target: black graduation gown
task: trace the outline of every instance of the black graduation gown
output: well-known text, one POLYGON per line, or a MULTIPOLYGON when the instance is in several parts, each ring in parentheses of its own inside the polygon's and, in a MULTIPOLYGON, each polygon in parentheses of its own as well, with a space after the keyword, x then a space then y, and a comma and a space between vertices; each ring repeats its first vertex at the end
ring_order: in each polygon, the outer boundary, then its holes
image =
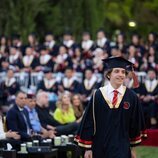
POLYGON ((55 44, 53 47, 52 49, 51 47, 50 54, 51 56, 56 57, 58 54, 59 46, 55 44))
POLYGON ((96 88, 97 84, 97 82, 94 83, 90 89, 87 89, 84 83, 84 82, 81 84, 80 91, 81 94, 86 96, 87 97, 91 95, 93 90, 96 88))
POLYGON ((22 67, 22 63, 20 58, 18 58, 11 63, 10 63, 8 58, 8 61, 10 65, 10 66, 14 67, 18 66, 16 67, 21 68, 22 67))
MULTIPOLYGON (((97 82, 94 83, 90 89, 87 89, 84 83, 84 80, 79 89, 79 93, 85 96, 86 98, 91 97, 91 96, 93 92, 95 88, 96 90, 97 84, 97 82)), ((88 103, 89 100, 85 101, 83 101, 84 107, 86 107, 88 103)))
POLYGON ((93 114, 93 96, 91 99, 87 108, 86 109, 80 128, 76 137, 76 141, 77 141, 79 146, 89 149, 92 149, 93 153, 93 158, 131 158, 130 146, 138 145, 141 141, 141 136, 146 136, 145 132, 144 117, 143 119, 142 109, 140 104, 138 98, 135 93, 128 89, 126 89, 124 95, 122 99, 118 105, 118 108, 110 108, 112 104, 107 100, 103 96, 100 89, 96 91, 95 97, 95 101, 94 112, 93 114))
POLYGON ((53 87, 47 88, 46 86, 44 82, 45 81, 41 81, 38 85, 38 88, 36 89, 40 90, 41 89, 48 92, 53 92, 57 94, 58 90, 58 83, 56 82, 51 86, 53 87))
POLYGON ((150 127, 150 118, 153 117, 157 117, 158 108, 157 107, 158 88, 158 86, 157 82, 152 90, 148 89, 150 87, 146 87, 148 86, 144 83, 142 84, 141 85, 139 89, 139 92, 140 96, 144 96, 145 97, 150 96, 154 96, 155 98, 156 99, 145 102, 142 99, 141 101, 143 108, 146 121, 147 122, 149 127, 150 127))
POLYGON ((38 58, 34 57, 34 58, 31 63, 30 66, 25 66, 24 62, 22 60, 22 67, 20 68, 25 68, 32 67, 30 68, 35 69, 38 65, 39 67, 39 63, 38 58))
POLYGON ((72 93, 78 93, 79 91, 79 87, 80 85, 78 81, 76 80, 74 80, 70 86, 71 87, 65 87, 63 82, 62 80, 60 84, 66 92, 67 91, 68 91, 72 93))
POLYGON ((44 64, 41 64, 40 62, 40 66, 41 66, 45 69, 43 70, 51 69, 51 71, 54 71, 54 63, 52 59, 51 59, 49 60, 48 61, 48 62, 44 64))
POLYGON ((155 96, 158 94, 158 85, 157 83, 152 91, 148 90, 147 86, 146 86, 144 82, 143 84, 141 84, 139 92, 140 92, 140 95, 146 95, 144 96, 148 95, 155 96))
POLYGON ((14 95, 20 90, 20 86, 16 81, 14 82, 9 86, 7 86, 6 87, 5 82, 2 82, 0 85, 0 102, 5 105, 7 105, 8 104, 7 99, 10 95, 14 95))

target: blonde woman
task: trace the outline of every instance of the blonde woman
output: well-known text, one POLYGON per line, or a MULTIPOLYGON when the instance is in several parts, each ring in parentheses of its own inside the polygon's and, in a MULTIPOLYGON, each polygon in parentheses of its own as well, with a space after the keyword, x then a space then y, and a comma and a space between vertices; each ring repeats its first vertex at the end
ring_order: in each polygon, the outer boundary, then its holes
POLYGON ((70 123, 76 121, 76 120, 75 116, 74 111, 71 104, 70 95, 66 93, 65 93, 61 96, 61 100, 57 103, 57 108, 54 113, 54 115, 53 115, 55 120, 56 120, 62 124, 70 123))

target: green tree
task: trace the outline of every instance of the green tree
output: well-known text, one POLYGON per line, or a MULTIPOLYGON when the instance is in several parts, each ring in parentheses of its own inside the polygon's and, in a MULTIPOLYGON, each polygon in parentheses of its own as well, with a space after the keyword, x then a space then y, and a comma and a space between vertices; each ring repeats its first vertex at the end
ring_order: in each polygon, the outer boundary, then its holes
POLYGON ((11 0, 13 1, 7 0, 2 0, 2 4, 0 10, 2 13, 2 17, 1 15, 0 19, 2 19, 1 29, 1 33, 3 33, 7 35, 10 35, 14 33, 19 33, 25 39, 30 32, 32 32, 36 31, 35 29, 36 25, 35 20, 36 16, 41 12, 42 12, 46 9, 47 5, 46 1, 44 0, 37 0, 39 1, 33 0, 26 0, 28 1, 22 0, 11 0))
POLYGON ((133 31, 128 25, 129 20, 135 20, 138 26, 133 29, 144 34, 152 30, 156 30, 158 26, 156 22, 158 19, 158 5, 157 0, 148 1, 146 0, 108 0, 77 0, 79 1, 71 0, 1 0, 0 11, 0 34, 10 35, 14 33, 19 33, 26 40, 27 35, 31 32, 37 32, 39 36, 43 37, 46 32, 51 31, 56 35, 59 36, 66 30, 70 30, 78 39, 81 37, 81 33, 85 30, 89 30, 95 39, 97 29, 101 27, 106 31, 112 34, 116 29, 125 30, 129 32, 133 31))

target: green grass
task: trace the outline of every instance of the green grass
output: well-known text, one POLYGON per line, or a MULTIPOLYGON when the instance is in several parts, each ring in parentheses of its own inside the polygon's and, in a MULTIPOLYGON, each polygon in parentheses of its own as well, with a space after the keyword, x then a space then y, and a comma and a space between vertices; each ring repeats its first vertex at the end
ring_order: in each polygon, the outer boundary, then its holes
POLYGON ((140 146, 142 147, 136 147, 137 158, 158 158, 158 147, 144 147, 140 146))

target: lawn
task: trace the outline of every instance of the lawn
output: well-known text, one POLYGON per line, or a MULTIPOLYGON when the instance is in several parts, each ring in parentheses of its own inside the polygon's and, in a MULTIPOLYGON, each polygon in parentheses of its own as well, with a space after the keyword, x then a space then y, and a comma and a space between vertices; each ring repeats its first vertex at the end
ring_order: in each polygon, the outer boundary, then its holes
POLYGON ((137 147, 136 150, 137 154, 137 158, 158 158, 158 147, 144 147, 140 146, 142 147, 137 147))

